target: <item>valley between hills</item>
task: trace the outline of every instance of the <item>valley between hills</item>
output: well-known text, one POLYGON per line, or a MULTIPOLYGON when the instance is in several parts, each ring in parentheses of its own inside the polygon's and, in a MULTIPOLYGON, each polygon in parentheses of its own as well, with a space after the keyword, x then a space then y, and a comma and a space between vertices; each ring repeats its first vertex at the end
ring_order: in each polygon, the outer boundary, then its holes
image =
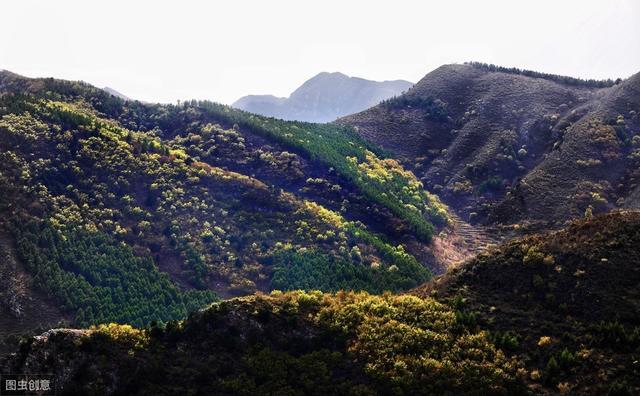
MULTIPOLYGON (((0 71, 0 323, 0 373, 52 373, 58 394, 183 394, 185 381, 196 394, 253 395, 583 394, 626 395, 640 392, 640 73, 623 80, 586 80, 471 62, 440 66, 407 90, 362 111, 322 124, 268 117, 208 101, 187 101, 176 104, 142 103, 84 83, 47 78, 28 78, 6 71, 0 71)), ((310 84, 304 97, 316 98, 310 84)))

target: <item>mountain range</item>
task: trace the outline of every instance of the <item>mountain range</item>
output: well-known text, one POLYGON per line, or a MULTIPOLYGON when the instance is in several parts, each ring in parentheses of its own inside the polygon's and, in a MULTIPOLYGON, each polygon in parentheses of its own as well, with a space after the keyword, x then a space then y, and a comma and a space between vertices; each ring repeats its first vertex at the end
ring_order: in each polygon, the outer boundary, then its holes
POLYGON ((186 392, 233 395, 274 394, 412 394, 636 394, 640 392, 640 207, 640 74, 617 80, 586 80, 477 63, 442 65, 402 94, 396 93, 369 108, 324 124, 281 120, 206 101, 186 101, 176 105, 126 100, 89 84, 53 79, 30 79, 3 70, 0 75, 0 301, 0 373, 52 374, 57 394, 182 394, 186 392))
POLYGON ((306 81, 286 98, 277 97, 270 95, 251 95, 243 97, 233 103, 232 107, 254 113, 286 120, 293 120, 311 122, 330 122, 340 117, 361 111, 377 104, 381 101, 400 94, 414 85, 408 81, 400 80, 378 82, 356 77, 350 77, 341 73, 331 73, 323 72, 306 81))

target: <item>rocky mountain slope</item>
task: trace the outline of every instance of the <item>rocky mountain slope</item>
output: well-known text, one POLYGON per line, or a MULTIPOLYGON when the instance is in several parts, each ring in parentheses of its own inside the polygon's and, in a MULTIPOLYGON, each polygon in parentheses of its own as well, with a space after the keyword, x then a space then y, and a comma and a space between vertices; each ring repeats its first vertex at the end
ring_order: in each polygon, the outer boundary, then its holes
POLYGON ((217 303, 182 322, 170 322, 166 327, 138 330, 118 325, 104 325, 88 330, 54 330, 24 341, 19 352, 0 363, 3 371, 34 373, 48 372, 56 374, 59 395, 96 392, 102 394, 173 394, 183 392, 186 386, 195 391, 234 395, 271 394, 636 394, 640 389, 637 357, 640 352, 640 258, 637 247, 640 242, 640 211, 608 214, 576 222, 563 231, 517 240, 466 263, 460 268, 406 295, 371 295, 364 293, 342 292, 331 294, 295 292, 245 297, 217 303))
POLYGON ((464 219, 492 224, 525 225, 541 228, 561 224, 568 219, 583 216, 585 212, 601 212, 616 208, 636 208, 640 204, 637 184, 640 154, 640 73, 622 81, 589 81, 480 64, 444 65, 428 74, 405 94, 360 113, 339 119, 339 124, 355 126, 362 136, 403 157, 429 190, 436 192, 445 202, 458 210, 464 219))
POLYGON ((356 77, 350 77, 341 73, 329 73, 323 72, 311 78, 294 91, 288 98, 281 98, 270 95, 251 95, 241 98, 232 104, 233 107, 254 113, 283 119, 313 122, 328 122, 333 121, 339 117, 358 112, 380 103, 383 100, 399 94, 411 87, 412 83, 401 80, 377 82, 356 77))

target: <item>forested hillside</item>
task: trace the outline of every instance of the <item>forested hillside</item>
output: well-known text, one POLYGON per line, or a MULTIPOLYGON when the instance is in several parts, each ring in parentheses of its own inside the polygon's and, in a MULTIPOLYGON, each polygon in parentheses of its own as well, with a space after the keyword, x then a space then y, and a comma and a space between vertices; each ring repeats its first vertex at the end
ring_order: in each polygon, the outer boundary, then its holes
POLYGON ((87 330, 53 330, 25 342, 17 355, 0 362, 0 370, 26 373, 49 372, 59 379, 58 394, 180 394, 187 388, 195 392, 230 395, 365 395, 388 394, 429 395, 450 392, 464 394, 524 394, 525 388, 516 376, 516 362, 494 347, 485 334, 466 322, 449 307, 429 298, 345 292, 331 295, 314 292, 290 292, 244 297, 218 303, 191 316, 183 322, 171 322, 164 328, 137 329, 124 325, 103 325, 87 330))
POLYGON ((262 294, 219 302, 181 322, 169 322, 166 326, 141 329, 112 324, 84 330, 54 330, 24 341, 18 353, 0 362, 0 368, 6 372, 53 373, 59 379, 59 394, 180 394, 187 385, 191 391, 235 395, 274 394, 313 395, 335 395, 544 394, 634 395, 640 391, 637 358, 640 352, 639 291, 640 279, 640 214, 636 211, 609 214, 575 222, 567 230, 511 242, 501 248, 475 258, 454 271, 407 294, 390 294, 297 292, 262 294))
MULTIPOLYGON (((123 100, 86 84, 50 79, 27 79, 8 72, 0 72, 0 222, 4 235, 13 235, 14 254, 23 266, 14 270, 32 279, 25 286, 46 294, 77 325, 112 322, 141 325, 185 317, 186 313, 223 297, 277 289, 365 290, 374 292, 406 290, 430 279, 429 244, 435 229, 447 224, 446 210, 413 175, 375 146, 365 142, 348 127, 285 122, 257 116, 210 102, 187 102, 177 105, 152 105, 123 100)), ((16 299, 6 308, 18 312, 26 302, 16 299)))
POLYGON ((0 20, 0 396, 640 396, 640 0, 588 1, 315 1, 116 1, 3 1, 0 20), (481 61, 499 61, 504 66, 463 60, 469 54, 481 61))
POLYGON ((480 255, 462 266, 414 291, 415 295, 435 298, 473 314, 479 326, 489 332, 490 339, 510 356, 516 356, 525 367, 523 378, 536 393, 631 395, 640 393, 640 368, 638 364, 640 349, 640 213, 636 210, 610 213, 572 222, 566 229, 543 235, 535 235, 508 243, 488 254, 480 255))
POLYGON ((623 81, 589 81, 479 64, 444 66, 426 77, 412 91, 337 124, 311 124, 266 118, 207 101, 190 101, 173 105, 148 104, 122 99, 87 84, 50 79, 28 79, 6 72, 0 73, 0 237, 2 310, 0 352, 15 351, 0 360, 0 372, 54 373, 58 394, 176 394, 186 389, 215 394, 407 394, 635 394, 640 392, 638 361, 640 342, 639 215, 636 209, 599 214, 615 207, 638 207, 638 75, 623 81), (494 247, 503 235, 560 226, 573 218, 567 229, 515 239, 494 247), (457 209, 455 214, 424 189, 423 181, 457 209), (77 328, 50 330, 37 337, 17 337, 55 327, 77 328), (464 218, 494 227, 468 225, 464 218), (458 264, 435 278, 447 264, 458 264))

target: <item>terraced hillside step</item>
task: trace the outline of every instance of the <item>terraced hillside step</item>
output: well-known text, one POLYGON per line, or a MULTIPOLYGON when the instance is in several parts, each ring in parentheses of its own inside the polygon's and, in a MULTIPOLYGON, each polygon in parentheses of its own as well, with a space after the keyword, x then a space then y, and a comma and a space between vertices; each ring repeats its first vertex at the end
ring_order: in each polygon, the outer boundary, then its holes
POLYGON ((503 239, 500 233, 495 229, 479 226, 474 226, 463 220, 455 214, 451 213, 450 218, 455 233, 463 243, 463 247, 469 252, 475 254, 483 253, 493 246, 501 244, 503 239))

